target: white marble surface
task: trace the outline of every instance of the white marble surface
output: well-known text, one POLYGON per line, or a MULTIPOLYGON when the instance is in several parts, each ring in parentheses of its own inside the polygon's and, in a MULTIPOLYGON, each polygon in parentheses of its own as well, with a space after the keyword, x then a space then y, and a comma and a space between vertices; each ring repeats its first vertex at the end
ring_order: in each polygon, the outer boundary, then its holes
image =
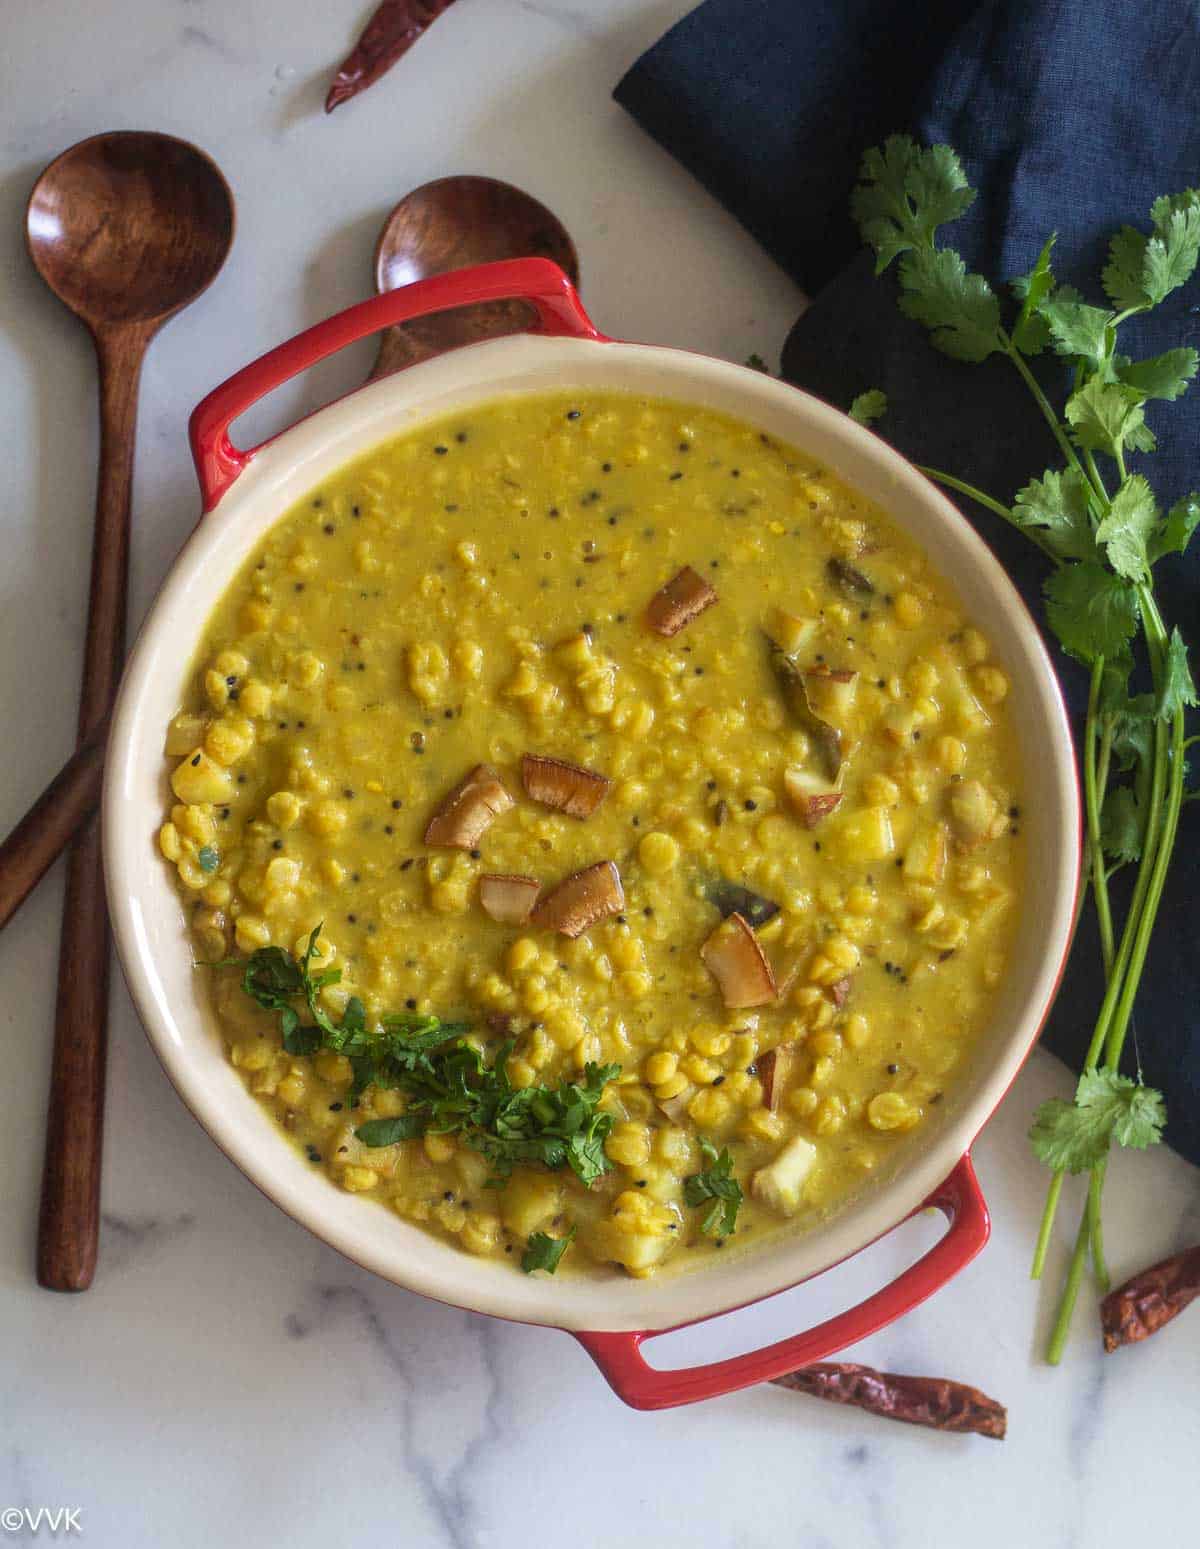
MULTIPOLYGON (((1009 1403, 1011 1438, 1002 1446, 903 1429, 766 1388, 657 1417, 625 1411, 567 1336, 491 1322, 413 1297, 354 1269, 278 1213, 215 1150, 172 1095, 119 986, 114 993, 102 1260, 94 1289, 72 1300, 35 1289, 32 1256, 61 889, 55 873, 0 941, 0 1035, 6 1083, 0 1139, 0 1507, 78 1506, 86 1542, 109 1546, 400 1543, 419 1549, 508 1549, 546 1538, 584 1548, 633 1540, 683 1546, 1097 1545, 1185 1542, 1200 1508, 1195 1388, 1200 1312, 1141 1350, 1104 1360, 1086 1312, 1062 1369, 1050 1373, 1035 1357, 1050 1308, 1026 1275, 1043 1183, 1021 1139, 1032 1104, 1070 1083, 1050 1058, 1036 1055, 976 1152, 996 1227, 987 1253, 929 1305, 855 1352, 876 1364, 967 1378, 1009 1403)), ((84 333, 39 285, 21 252, 22 205, 38 168, 76 139, 109 127, 152 127, 195 139, 217 157, 240 199, 238 244, 216 288, 155 343, 145 376, 136 493, 132 616, 139 618, 198 509, 183 438, 186 412, 205 390, 262 349, 366 293, 373 236, 383 212, 410 186, 459 169, 509 177, 549 201, 578 238, 587 303, 607 330, 730 356, 776 353, 798 302, 794 289, 725 214, 609 101, 612 82, 690 0, 462 0, 387 80, 328 120, 319 111, 326 77, 367 7, 271 0, 3 0, 0 57, 1 422, 6 456, 0 561, 0 830, 9 827, 69 749, 75 712, 95 446, 92 366, 84 333)), ((1197 1172, 1168 1154, 1121 1160, 1108 1187, 1109 1242, 1118 1274, 1200 1236, 1197 1172)), ((677 1341, 667 1361, 744 1349, 835 1309, 910 1259, 932 1228, 921 1222, 821 1283, 677 1341)), ((356 380, 369 358, 365 348, 283 393, 251 429, 263 430, 356 380)))

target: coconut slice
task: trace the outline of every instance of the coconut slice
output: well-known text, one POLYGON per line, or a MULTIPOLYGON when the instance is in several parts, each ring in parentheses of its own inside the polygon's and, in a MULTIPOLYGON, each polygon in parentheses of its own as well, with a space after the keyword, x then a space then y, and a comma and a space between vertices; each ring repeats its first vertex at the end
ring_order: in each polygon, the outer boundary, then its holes
POLYGON ((800 1045, 793 1040, 782 1044, 762 1055, 756 1061, 756 1070, 763 1089, 763 1103, 769 1111, 777 1111, 781 1102, 784 1088, 793 1077, 800 1045))
POLYGON ((580 819, 586 819, 593 815, 610 789, 612 782, 606 777, 587 768, 554 758, 525 754, 522 759, 522 780, 526 794, 532 799, 580 819))
POLYGON ((754 1198, 783 1215, 793 1215, 801 1206, 805 1181, 818 1159, 818 1149, 803 1136, 797 1136, 783 1146, 773 1162, 754 1173, 751 1180, 751 1192, 754 1198))
POLYGON ((821 666, 805 671, 805 689, 810 708, 820 719, 837 724, 843 723, 853 707, 857 689, 858 673, 847 669, 836 669, 821 666))
POLYGON ((612 861, 606 860, 597 863, 566 878, 540 900, 531 915, 531 923, 540 928, 555 930, 574 939, 601 919, 620 913, 625 908, 625 899, 618 869, 612 861))
POLYGON ((785 769, 783 778, 784 790, 789 803, 808 829, 813 829, 839 806, 843 795, 833 785, 816 774, 799 766, 790 766, 785 769))
POLYGON ((672 637, 719 599, 716 591, 691 567, 685 566, 663 587, 652 598, 646 610, 646 622, 651 629, 665 638, 672 637))
POLYGON ((697 1092, 697 1087, 690 1083, 672 1098, 656 1100, 659 1110, 674 1124, 686 1128, 689 1121, 688 1106, 697 1092))
POLYGON ((513 807, 514 802, 494 768, 486 764, 479 764, 442 801, 426 828, 424 842, 430 846, 469 850, 475 847, 497 816, 513 807))
POLYGON ((495 921, 510 925, 521 924, 528 919, 540 892, 540 885, 535 879, 521 875, 487 874, 479 878, 479 897, 482 908, 495 921))
POLYGON ((717 981, 727 1008, 746 1008, 766 1004, 776 999, 777 989, 772 969, 750 926, 742 916, 736 912, 729 915, 708 938, 701 948, 701 957, 717 981))

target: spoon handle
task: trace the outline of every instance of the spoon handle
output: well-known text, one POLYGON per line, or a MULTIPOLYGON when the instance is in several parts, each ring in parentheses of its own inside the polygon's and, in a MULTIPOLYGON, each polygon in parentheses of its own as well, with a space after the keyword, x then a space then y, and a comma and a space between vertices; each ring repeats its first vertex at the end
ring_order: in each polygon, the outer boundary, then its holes
POLYGON ((81 745, 0 846, 0 926, 2 930, 99 801, 108 722, 104 722, 81 745))
MULTIPOLYGON (((84 1291, 91 1283, 97 1258, 106 1053, 109 970, 108 922, 101 862, 99 814, 92 813, 69 850, 60 952, 57 1001, 37 1250, 37 1279, 44 1288, 65 1291, 84 1291)), ((95 336, 100 374, 100 459, 88 618, 78 732, 82 745, 109 715, 124 655, 132 472, 140 366, 148 335, 144 329, 127 327, 103 331, 95 336)))

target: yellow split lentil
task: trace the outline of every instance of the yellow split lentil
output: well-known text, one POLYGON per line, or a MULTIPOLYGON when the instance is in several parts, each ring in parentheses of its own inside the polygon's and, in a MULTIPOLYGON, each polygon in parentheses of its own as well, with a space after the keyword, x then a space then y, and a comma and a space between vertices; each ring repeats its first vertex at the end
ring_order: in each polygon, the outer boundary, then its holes
POLYGON ((253 1095, 332 1181, 481 1256, 520 1255, 531 1233, 579 1230, 562 1272, 617 1266, 634 1275, 703 1262, 718 1248, 684 1198, 684 1180, 704 1165, 699 1139, 729 1149, 744 1195, 732 1247, 821 1221, 910 1145, 983 1031, 1009 946, 1021 874, 1019 752, 1007 716, 1008 676, 947 585, 884 514, 801 453, 717 412, 608 391, 505 399, 397 437, 328 478, 272 528, 210 617, 165 746, 174 801, 157 832, 203 961, 274 945, 297 954, 319 924, 323 958, 343 975, 319 994, 333 1018, 357 995, 371 1024, 401 1009, 470 1021, 488 1052, 513 1039, 507 1074, 514 1087, 577 1081, 588 1060, 622 1067, 605 1091, 608 1172, 588 1190, 570 1173, 519 1166, 504 1189, 487 1188, 488 1164, 459 1137, 439 1133, 372 1148, 355 1135, 363 1121, 404 1113, 404 1093, 372 1087, 352 1100, 350 1061, 328 1049, 306 1058, 283 1051, 277 1018, 254 1005, 231 970, 208 975, 230 1056, 253 1095), (601 860, 617 865, 625 904, 571 939, 535 923, 501 924, 480 907, 481 875, 531 876, 544 889, 601 860), (713 885, 724 880, 770 902, 757 934, 777 993, 751 1009, 728 1005, 699 950, 720 922, 713 885), (425 827, 448 793, 478 764, 492 765, 513 801, 468 850, 426 846, 425 827), (807 676, 809 703, 838 728, 845 759, 820 811, 805 803, 820 748, 772 674, 768 632, 807 676), (524 753, 580 764, 611 782, 598 808, 584 820, 530 799, 521 784, 524 753), (646 627, 649 599, 686 565, 717 598, 670 637, 646 627), (783 1045, 789 1055, 772 1087, 759 1063, 783 1045))

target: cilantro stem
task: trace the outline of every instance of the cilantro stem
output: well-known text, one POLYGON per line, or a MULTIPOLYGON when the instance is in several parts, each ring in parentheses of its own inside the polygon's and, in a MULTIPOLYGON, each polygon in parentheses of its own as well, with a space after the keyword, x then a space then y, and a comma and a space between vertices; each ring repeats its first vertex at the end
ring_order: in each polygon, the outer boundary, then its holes
POLYGON ((1057 557, 1052 550, 1040 537, 1034 529, 1020 526, 1014 522, 1011 510, 975 486, 941 470, 925 465, 917 464, 918 470, 933 480, 966 496, 1001 518, 1040 548, 1046 556, 1057 563, 1057 557))
MULTIPOLYGON (((1088 479, 1101 505, 1102 512, 1106 513, 1111 503, 1102 477, 1096 464, 1094 454, 1089 450, 1084 453, 1084 458, 1088 479)), ((1123 470, 1121 476, 1123 481, 1125 476, 1123 470)))
POLYGON ((1200 353, 1189 346, 1138 362, 1117 354, 1117 331, 1127 319, 1150 310, 1188 282, 1197 269, 1200 191, 1190 190, 1155 201, 1149 233, 1125 226, 1113 239, 1102 281, 1110 308, 1093 306, 1054 279, 1050 238, 1031 269, 1010 283, 1020 305, 1012 328, 1002 325, 1002 296, 938 238, 938 228, 964 211, 976 195, 950 146, 923 147, 899 134, 866 154, 851 208, 882 273, 897 257, 902 311, 930 329, 934 345, 956 360, 978 362, 1003 353, 1026 386, 1066 463, 1020 491, 1012 511, 962 479, 926 468, 928 475, 1020 529, 1058 567, 1046 583, 1048 623, 1068 652, 1092 669, 1080 754, 1086 826, 1086 865, 1077 903, 1076 924, 1092 890, 1105 982, 1073 1104, 1054 1099, 1039 1108, 1029 1139, 1052 1172, 1030 1273, 1043 1274, 1066 1173, 1088 1172, 1087 1192, 1048 1343, 1047 1361, 1060 1362, 1090 1252, 1096 1280, 1108 1289, 1101 1202, 1113 1143, 1140 1148, 1159 1140, 1164 1120, 1162 1094, 1145 1087, 1139 1062, 1135 1078, 1121 1075, 1120 1065, 1166 884, 1184 802, 1200 800, 1200 790, 1185 790, 1185 754, 1200 738, 1186 736, 1185 714, 1200 698, 1178 630, 1168 635, 1153 594, 1152 568, 1166 553, 1183 552, 1197 524, 1200 496, 1192 494, 1163 517, 1146 480, 1128 473, 1126 449, 1154 450, 1143 409, 1150 400, 1177 398, 1200 367, 1200 353), (1062 413, 1056 411, 1034 373, 1031 358, 1049 347, 1070 365, 1073 378, 1062 413), (1137 868, 1118 935, 1108 882, 1126 864, 1137 868), (1139 658, 1150 661, 1153 695, 1132 694, 1128 685, 1139 658), (1109 792, 1114 761, 1120 769, 1116 791, 1109 792))
POLYGON ((1090 1175, 1085 1219, 1088 1225, 1090 1248, 1094 1275, 1102 1293, 1107 1294, 1111 1284, 1104 1251, 1101 1197, 1109 1158, 1106 1158, 1092 1170, 1090 1175))
MULTIPOLYGON (((1117 1071, 1175 841, 1183 793, 1184 718, 1182 710, 1172 717, 1170 750, 1167 745, 1168 729, 1160 717, 1155 724, 1149 811, 1145 826, 1146 840, 1118 957, 1109 982, 1084 1067, 1094 1069, 1102 1054, 1105 1068, 1117 1071)), ((1091 1170, 1087 1201, 1079 1230, 1091 1247, 1098 1282, 1107 1290, 1108 1276, 1104 1256, 1100 1201, 1107 1164, 1107 1157, 1091 1170)), ((1139 600, 1156 689, 1160 687, 1165 669, 1167 634, 1150 585, 1139 585, 1139 600)), ((1047 1360, 1056 1365, 1065 1343, 1077 1295, 1082 1263, 1077 1267, 1078 1241, 1048 1347, 1047 1360)))
MULTIPOLYGON (((1102 958, 1106 979, 1111 980, 1114 957, 1113 926, 1102 842, 1100 813, 1107 781, 1112 729, 1106 727, 1098 742, 1099 703, 1104 670, 1104 658, 1097 658, 1092 671, 1086 720, 1083 771, 1086 823, 1090 856, 1091 886, 1096 905, 1102 958)), ((1041 1221, 1031 1271, 1031 1279, 1041 1279, 1063 1185, 1064 1173, 1056 1169, 1049 1187, 1041 1221)), ((1104 1278, 1102 1234, 1099 1217, 1099 1193, 1094 1175, 1089 1189, 1087 1223, 1096 1272, 1104 1278)))
POLYGON ((1081 1282, 1087 1257, 1089 1234, 1089 1225, 1086 1215, 1081 1221, 1076 1238, 1068 1271, 1046 1355, 1047 1364, 1057 1365, 1061 1360, 1081 1282))
POLYGON ((1066 1173, 1061 1170, 1055 1170, 1049 1186, 1041 1220, 1029 1278, 1039 1281, 1043 1273, 1051 1236, 1066 1173))
MULTIPOLYGON (((1101 830, 1101 806, 1103 794, 1099 768, 1098 735, 1099 703, 1105 663, 1103 657, 1098 657, 1093 665, 1085 727, 1085 744, 1083 766, 1086 821, 1091 859, 1092 888, 1097 910, 1102 956, 1106 976, 1111 976, 1114 954, 1113 925, 1105 869, 1101 830)), ((1107 777, 1107 754, 1104 773, 1107 777)))
POLYGON ((1001 329, 999 335, 1002 349, 1018 371, 1035 400, 1068 463, 1086 477, 1075 450, 1063 429, 1059 418, 1027 364, 1022 354, 1005 330, 1001 329))
MULTIPOLYGON (((1139 886, 1146 875, 1146 887, 1136 915, 1136 927, 1124 973, 1121 993, 1107 1031, 1104 1048, 1105 1065, 1113 1069, 1117 1067, 1165 882, 1177 829, 1183 791, 1184 718, 1182 710, 1174 715, 1169 729, 1160 717, 1155 724, 1150 808, 1146 826, 1146 848, 1138 878, 1139 886)), ((1150 586, 1144 582, 1138 589, 1156 689, 1160 688, 1165 667, 1167 635, 1150 586)))

